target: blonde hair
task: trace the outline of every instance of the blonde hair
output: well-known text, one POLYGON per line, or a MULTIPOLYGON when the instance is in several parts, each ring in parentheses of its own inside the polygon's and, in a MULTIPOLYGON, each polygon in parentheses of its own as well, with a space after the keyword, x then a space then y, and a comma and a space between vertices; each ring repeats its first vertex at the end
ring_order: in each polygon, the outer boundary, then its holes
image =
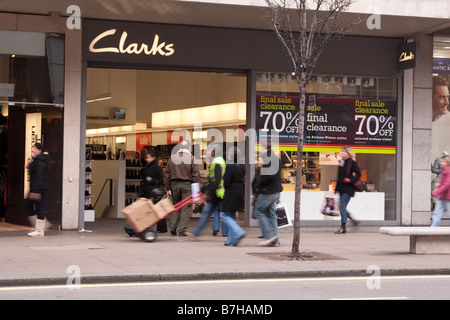
POLYGON ((450 166, 450 156, 446 155, 447 156, 442 156, 441 159, 447 162, 447 166, 450 166))
POLYGON ((354 153, 351 147, 349 146, 346 146, 342 147, 342 150, 348 153, 351 159, 355 158, 354 157, 354 153))

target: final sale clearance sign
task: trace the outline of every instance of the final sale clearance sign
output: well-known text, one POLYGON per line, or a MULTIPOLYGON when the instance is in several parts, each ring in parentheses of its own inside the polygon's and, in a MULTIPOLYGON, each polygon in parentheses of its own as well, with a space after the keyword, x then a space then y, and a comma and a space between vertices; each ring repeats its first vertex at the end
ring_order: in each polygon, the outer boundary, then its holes
MULTIPOLYGON (((310 94, 307 98, 307 105, 305 110, 304 145, 304 151, 317 152, 339 152, 342 146, 351 146, 356 153, 396 154, 396 101, 390 100, 373 100, 357 98, 318 97, 310 94)), ((257 115, 256 128, 260 135, 260 139, 269 137, 273 139, 278 139, 280 146, 280 150, 291 151, 297 151, 299 96, 257 95, 257 115)))

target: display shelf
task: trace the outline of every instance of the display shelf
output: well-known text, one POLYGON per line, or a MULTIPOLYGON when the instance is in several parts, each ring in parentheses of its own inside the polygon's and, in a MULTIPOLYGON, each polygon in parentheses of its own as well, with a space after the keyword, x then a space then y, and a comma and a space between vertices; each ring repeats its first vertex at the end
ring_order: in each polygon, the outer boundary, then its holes
POLYGON ((95 185, 92 181, 93 170, 92 169, 92 161, 95 161, 90 159, 86 159, 85 164, 86 164, 85 173, 85 191, 84 200, 84 221, 87 222, 91 222, 95 221, 95 211, 92 204, 92 200, 94 197, 92 194, 92 187, 95 185))
MULTIPOLYGON (((140 191, 142 187, 142 179, 141 172, 143 168, 142 164, 140 159, 136 159, 126 158, 125 161, 125 179, 124 188, 125 194, 124 204, 125 206, 129 205, 135 201, 141 196, 140 191)), ((135 152, 127 152, 127 154, 135 154, 135 152)))
MULTIPOLYGON (((302 188, 307 189, 319 189, 321 181, 321 166, 319 162, 320 158, 319 153, 315 152, 303 152, 302 161, 302 177, 304 177, 305 181, 302 181, 302 188)), ((296 172, 291 169, 297 169, 298 159, 297 152, 286 152, 284 159, 286 160, 283 170, 285 176, 283 180, 287 184, 291 183, 295 183, 296 177, 291 173, 296 172)))

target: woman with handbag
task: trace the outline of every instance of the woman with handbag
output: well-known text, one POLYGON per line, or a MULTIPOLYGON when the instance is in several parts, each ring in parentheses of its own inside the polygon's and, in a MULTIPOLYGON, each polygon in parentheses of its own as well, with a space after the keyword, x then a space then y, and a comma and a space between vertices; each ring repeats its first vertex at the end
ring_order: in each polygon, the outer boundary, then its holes
POLYGON ((342 148, 340 155, 341 155, 341 158, 338 169, 338 179, 336 187, 335 192, 339 192, 340 202, 341 226, 339 230, 334 234, 344 234, 347 232, 346 227, 347 220, 350 218, 355 224, 357 223, 351 216, 347 209, 348 204, 350 200, 355 194, 355 190, 353 184, 360 180, 361 172, 357 163, 353 159, 353 151, 351 147, 346 146, 342 148))
POLYGON ((28 236, 35 237, 40 237, 44 236, 46 225, 46 220, 44 210, 44 202, 48 186, 47 163, 46 157, 43 153, 43 146, 39 143, 35 143, 31 150, 33 161, 27 166, 30 178, 30 188, 26 203, 28 208, 30 217, 29 216, 30 221, 34 220, 34 216, 36 215, 35 224, 35 231, 28 233, 28 236))

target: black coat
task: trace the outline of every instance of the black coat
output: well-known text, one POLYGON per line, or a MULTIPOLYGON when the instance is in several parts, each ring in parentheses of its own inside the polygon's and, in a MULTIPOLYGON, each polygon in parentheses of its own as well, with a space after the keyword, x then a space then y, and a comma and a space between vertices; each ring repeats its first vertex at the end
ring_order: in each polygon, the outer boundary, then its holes
POLYGON ((43 193, 47 190, 48 186, 47 167, 47 162, 46 158, 44 154, 41 153, 35 157, 31 163, 28 168, 30 177, 30 192, 37 193, 43 193))
POLYGON ((342 167, 340 165, 338 168, 338 179, 335 192, 343 193, 351 195, 353 197, 355 193, 352 183, 356 182, 361 176, 361 172, 355 160, 347 159, 344 163, 342 167), (347 173, 349 164, 351 160, 351 165, 350 174, 347 173), (344 180, 346 178, 350 178, 351 183, 345 183, 344 180))
POLYGON ((144 181, 143 189, 143 193, 146 198, 150 198, 153 197, 153 193, 152 193, 155 188, 163 190, 163 170, 158 164, 156 158, 153 162, 147 163, 143 169, 142 173, 144 181))
POLYGON ((281 182, 281 174, 282 164, 279 158, 270 150, 261 156, 264 164, 260 170, 259 181, 257 185, 253 187, 258 190, 258 193, 265 194, 279 193, 283 190, 281 182), (269 174, 266 173, 269 172, 269 174))
POLYGON ((234 213, 238 211, 242 211, 244 207, 245 186, 244 185, 245 169, 245 165, 241 164, 227 164, 225 172, 223 179, 224 183, 225 193, 224 198, 221 204, 221 211, 223 212, 234 213))

